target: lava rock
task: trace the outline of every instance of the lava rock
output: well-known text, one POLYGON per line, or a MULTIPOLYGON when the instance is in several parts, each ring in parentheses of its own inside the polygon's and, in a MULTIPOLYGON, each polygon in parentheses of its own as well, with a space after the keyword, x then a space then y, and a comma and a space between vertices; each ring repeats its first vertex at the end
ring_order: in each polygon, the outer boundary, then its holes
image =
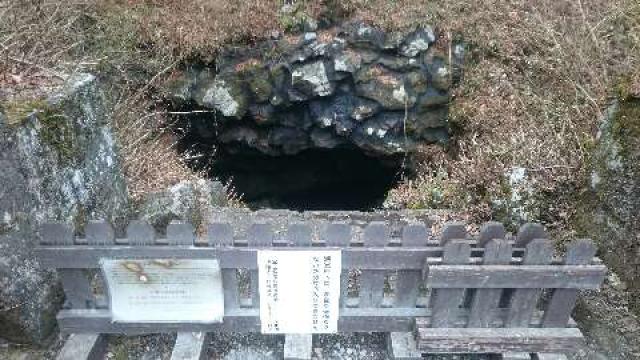
POLYGON ((397 71, 408 71, 418 69, 420 69, 421 65, 420 61, 414 58, 407 58, 387 55, 383 55, 378 58, 376 62, 381 65, 389 69, 397 71))
POLYGON ((379 66, 370 66, 359 71, 356 77, 356 95, 374 100, 380 103, 383 108, 391 110, 400 110, 412 107, 415 103, 416 99, 410 92, 405 83, 403 78, 399 74, 391 72, 379 66))
POLYGON ((327 149, 331 149, 347 143, 346 139, 342 137, 338 137, 334 135, 331 131, 326 129, 314 128, 311 132, 311 140, 314 146, 320 148, 327 149))
POLYGON ((169 99, 177 106, 184 106, 193 99, 198 73, 192 69, 187 70, 176 75, 176 77, 169 81, 167 87, 166 91, 169 96, 169 99))
POLYGON ((349 37, 349 41, 354 47, 358 47, 376 49, 380 49, 384 47, 385 40, 385 36, 384 32, 379 29, 369 25, 362 23, 356 23, 352 24, 348 30, 349 37))
POLYGON ((406 123, 407 132, 417 138, 424 139, 430 139, 432 130, 436 128, 446 128, 448 117, 448 107, 440 106, 429 111, 417 113, 411 116, 406 123))
MULTIPOLYGON (((351 97, 347 95, 337 96, 329 100, 321 100, 310 102, 310 113, 313 120, 319 127, 324 128, 334 126, 341 124, 343 128, 345 123, 350 123, 350 116, 354 106, 351 97)), ((347 125, 347 129, 354 127, 347 125)))
POLYGON ((416 57, 419 53, 427 50, 431 44, 435 42, 435 36, 432 29, 429 26, 424 28, 420 28, 408 35, 408 36, 400 48, 399 53, 404 56, 409 57, 416 57))
POLYGON ((447 104, 450 100, 448 93, 431 88, 430 88, 417 100, 416 107, 416 113, 425 113, 429 111, 433 110, 433 107, 447 104))
POLYGON ((359 70, 362 63, 362 59, 358 52, 352 51, 344 51, 334 56, 334 68, 336 72, 343 72, 352 74, 359 70))
POLYGON ((306 132, 296 128, 279 127, 270 131, 269 136, 269 144, 282 147, 283 153, 286 154, 295 154, 310 147, 310 140, 308 135, 306 132))
POLYGON ((351 118, 359 122, 371 117, 377 113, 378 113, 381 107, 379 103, 374 101, 362 98, 356 97, 354 100, 353 108, 350 114, 351 118))
POLYGON ((244 80, 247 84, 248 90, 255 100, 256 102, 263 103, 269 101, 273 91, 273 87, 268 70, 262 66, 256 66, 244 71, 242 75, 244 80))
POLYGON ((427 92, 429 89, 429 79, 428 75, 425 71, 419 70, 421 71, 413 71, 406 74, 406 80, 414 92, 419 94, 427 92))
MULTIPOLYGON (((217 142, 247 147, 269 154, 280 154, 303 150, 309 147, 327 147, 343 144, 358 146, 375 155, 378 150, 385 154, 406 151, 408 140, 396 138, 408 136, 415 141, 428 142, 441 136, 431 136, 428 132, 448 125, 441 109, 446 108, 450 97, 451 78, 448 57, 432 45, 436 39, 430 27, 424 27, 408 32, 386 32, 363 23, 351 23, 339 28, 318 32, 311 28, 300 34, 284 36, 276 40, 267 40, 247 49, 237 48, 223 50, 216 71, 206 67, 199 72, 193 86, 193 77, 184 79, 173 91, 182 104, 189 103, 217 110, 217 120, 185 127, 188 131, 201 132, 190 137, 204 140, 214 148, 217 142), (389 122, 400 114, 409 131, 401 134, 389 122), (285 136, 291 136, 291 146, 283 146, 285 136), (374 130, 373 136, 366 131, 370 127, 374 130), (219 139, 213 138, 211 134, 218 134, 219 139)), ((453 58, 453 66, 461 67, 460 58, 453 58)))
POLYGON ((309 97, 322 97, 331 95, 334 90, 334 85, 330 80, 326 65, 323 61, 319 60, 313 62, 294 66, 291 75, 291 84, 292 88, 309 97))
POLYGON ((218 77, 213 82, 210 87, 206 88, 202 100, 203 107, 214 108, 218 111, 225 117, 234 118, 239 119, 243 117, 247 110, 248 101, 247 96, 239 80, 235 78, 224 78, 218 77))
POLYGON ((431 78, 431 83, 436 89, 443 90, 448 90, 451 86, 451 76, 448 64, 444 57, 439 55, 429 54, 424 60, 431 78))
POLYGON ((271 104, 251 104, 248 111, 251 117, 257 125, 266 125, 273 124, 276 120, 274 115, 275 109, 271 104))

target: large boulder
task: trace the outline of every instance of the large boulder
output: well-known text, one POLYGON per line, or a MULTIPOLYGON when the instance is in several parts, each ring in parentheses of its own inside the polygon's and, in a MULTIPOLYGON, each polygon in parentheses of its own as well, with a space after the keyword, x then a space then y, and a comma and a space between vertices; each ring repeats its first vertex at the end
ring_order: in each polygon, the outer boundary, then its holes
POLYGON ((44 222, 59 221, 80 225, 88 219, 104 219, 116 222, 127 214, 128 200, 125 182, 120 168, 116 143, 109 119, 105 97, 93 75, 80 74, 71 77, 63 88, 45 101, 12 102, 4 105, 5 120, 0 123, 0 163, 2 167, 0 178, 0 210, 3 236, 0 240, 0 315, 0 337, 19 342, 42 342, 55 326, 55 312, 60 304, 60 295, 54 273, 41 268, 31 252, 39 239, 37 228, 44 222))

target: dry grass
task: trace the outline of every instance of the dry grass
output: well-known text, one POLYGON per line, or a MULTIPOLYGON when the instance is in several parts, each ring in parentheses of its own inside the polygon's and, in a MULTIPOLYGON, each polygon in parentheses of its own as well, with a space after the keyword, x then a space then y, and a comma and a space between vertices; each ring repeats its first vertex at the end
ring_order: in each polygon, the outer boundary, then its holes
MULTIPOLYGON (((470 46, 470 63, 455 94, 451 120, 456 135, 449 149, 426 147, 416 156, 420 164, 418 178, 404 184, 390 194, 389 203, 401 207, 438 206, 466 210, 478 219, 491 217, 491 198, 507 195, 504 185, 504 174, 514 167, 527 168, 532 186, 556 200, 553 209, 547 209, 547 223, 562 222, 568 215, 572 192, 582 187, 600 112, 621 77, 638 68, 640 48, 640 5, 634 0, 542 0, 538 1, 470 0, 439 1, 421 0, 328 0, 298 3, 298 11, 292 17, 300 15, 324 18, 346 17, 363 19, 388 29, 409 28, 421 23, 436 24, 442 37, 438 43, 446 48, 447 40, 460 35, 470 46)), ((233 43, 252 43, 286 27, 286 19, 278 12, 281 2, 273 0, 229 1, 187 0, 84 0, 69 2, 58 0, 0 1, 0 85, 15 93, 42 88, 44 84, 55 83, 73 70, 97 70, 108 77, 120 99, 115 114, 130 190, 136 196, 165 187, 192 175, 175 154, 171 140, 161 129, 166 116, 153 114, 163 111, 155 89, 182 60, 196 58, 206 61, 213 59, 220 47, 233 43)))
POLYGON ((424 160, 419 178, 402 186, 390 194, 390 203, 401 206, 420 206, 421 201, 435 188, 446 197, 440 200, 443 205, 473 211, 480 218, 491 217, 491 199, 508 196, 504 174, 518 166, 528 170, 531 185, 542 194, 549 194, 549 208, 544 210, 544 221, 561 226, 570 216, 574 191, 583 185, 600 113, 621 77, 627 76, 640 65, 640 5, 634 1, 544 1, 466 1, 440 2, 400 1, 393 8, 374 1, 355 1, 356 12, 363 18, 384 20, 381 25, 387 27, 404 27, 407 19, 432 21, 448 31, 461 34, 470 44, 472 61, 455 95, 451 120, 457 131, 452 148, 447 153, 434 149, 425 149, 422 153, 424 160), (384 12, 394 14, 391 18, 383 17, 384 12))

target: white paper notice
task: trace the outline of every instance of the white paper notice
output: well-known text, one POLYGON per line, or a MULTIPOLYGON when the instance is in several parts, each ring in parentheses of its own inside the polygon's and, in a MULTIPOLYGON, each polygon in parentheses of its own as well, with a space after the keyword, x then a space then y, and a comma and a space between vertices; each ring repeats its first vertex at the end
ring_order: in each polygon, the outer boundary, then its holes
POLYGON ((339 307, 341 261, 341 251, 258 251, 261 333, 285 334, 290 333, 337 333, 339 307))
POLYGON ((220 268, 217 260, 166 260, 124 260, 102 259, 101 264, 110 295, 111 305, 112 321, 117 322, 196 322, 205 323, 222 322, 224 314, 224 301, 220 268))

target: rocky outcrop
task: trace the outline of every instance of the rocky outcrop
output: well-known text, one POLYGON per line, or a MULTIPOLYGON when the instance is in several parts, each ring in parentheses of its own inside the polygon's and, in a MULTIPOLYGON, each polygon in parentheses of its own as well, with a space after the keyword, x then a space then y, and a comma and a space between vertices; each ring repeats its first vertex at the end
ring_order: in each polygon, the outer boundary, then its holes
POLYGON ((175 77, 169 88, 169 96, 177 107, 188 110, 210 110, 210 114, 198 117, 189 116, 184 127, 191 141, 202 143, 252 149, 267 155, 293 155, 308 149, 332 149, 338 147, 359 148, 371 155, 386 156, 412 151, 418 143, 446 142, 448 138, 447 124, 449 93, 454 72, 452 68, 461 65, 462 46, 454 46, 453 60, 450 64, 449 49, 444 50, 436 46, 436 36, 430 27, 422 27, 409 32, 388 33, 358 22, 338 28, 281 37, 261 43, 250 49, 228 49, 218 59, 216 67, 190 66, 175 77))
POLYGON ((42 269, 32 255, 32 250, 38 241, 38 226, 45 221, 62 221, 74 224, 82 223, 88 219, 108 219, 115 222, 127 212, 128 202, 124 178, 120 170, 114 135, 109 123, 103 95, 94 76, 83 74, 72 77, 61 91, 47 100, 4 104, 4 115, 0 115, 0 204, 0 337, 19 342, 41 342, 55 326, 55 312, 60 303, 61 298, 56 286, 56 277, 52 272, 42 269))
POLYGON ((135 217, 139 219, 147 221, 158 228, 164 228, 171 220, 182 220, 190 222, 195 226, 201 225, 212 212, 217 208, 230 206, 231 204, 225 188, 220 182, 202 179, 182 181, 175 185, 164 191, 148 194, 142 202, 135 217))
POLYGON ((630 296, 629 300, 631 309, 640 315, 640 219, 638 215, 640 211, 640 92, 622 97, 608 108, 598 133, 598 143, 593 155, 593 167, 590 181, 592 197, 579 207, 578 225, 587 235, 595 238, 600 244, 602 255, 609 266, 620 275, 621 280, 626 283, 630 296))

